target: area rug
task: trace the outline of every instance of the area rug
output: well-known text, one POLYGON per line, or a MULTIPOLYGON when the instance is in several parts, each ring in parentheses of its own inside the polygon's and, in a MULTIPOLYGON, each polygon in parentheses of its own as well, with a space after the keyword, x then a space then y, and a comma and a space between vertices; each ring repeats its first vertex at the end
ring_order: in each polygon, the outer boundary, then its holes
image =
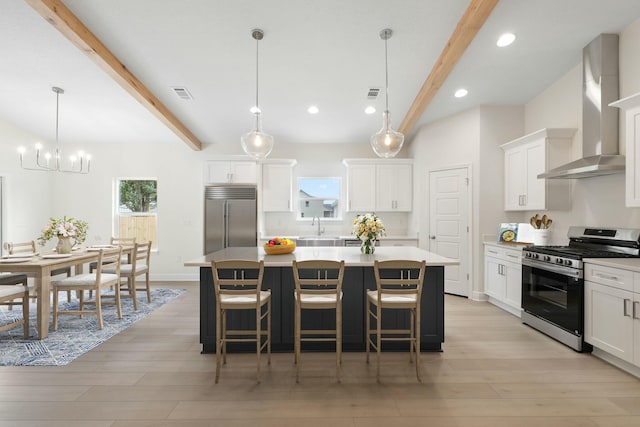
MULTIPOLYGON (((46 339, 38 340, 35 328, 36 322, 36 310, 35 303, 30 304, 30 339, 24 340, 22 326, 0 333, 0 366, 49 366, 66 365, 81 355, 97 346, 185 292, 181 289, 161 289, 157 288, 151 290, 152 296, 151 303, 146 303, 146 296, 138 299, 138 311, 133 310, 133 301, 129 298, 122 298, 122 319, 118 319, 115 306, 103 306, 103 329, 99 330, 97 326, 97 319, 95 315, 86 315, 81 319, 77 316, 60 316, 58 331, 49 330, 49 335, 46 339)), ((22 310, 20 306, 14 306, 12 312, 4 305, 0 310, 0 324, 9 323, 13 319, 22 317, 22 310)), ((74 298, 69 302, 60 303, 62 310, 77 309, 79 301, 74 298)), ((66 301, 66 295, 61 295, 61 299, 66 301)))

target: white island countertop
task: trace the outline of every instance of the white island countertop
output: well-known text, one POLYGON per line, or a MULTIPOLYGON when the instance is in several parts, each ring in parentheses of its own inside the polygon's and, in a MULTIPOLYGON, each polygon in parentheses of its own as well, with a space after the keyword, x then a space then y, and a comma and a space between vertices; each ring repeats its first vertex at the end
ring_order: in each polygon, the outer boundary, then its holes
POLYGON ((370 255, 361 254, 359 247, 297 247, 293 253, 280 255, 267 255, 262 247, 236 247, 226 248, 198 258, 185 262, 184 266, 191 267, 209 267, 211 260, 221 261, 233 259, 256 260, 263 260, 266 267, 283 267, 290 266, 293 260, 299 261, 320 259, 325 260, 344 260, 346 266, 373 266, 375 260, 424 260, 427 266, 436 266, 459 265, 459 260, 444 257, 416 247, 400 246, 381 246, 375 248, 375 253, 370 255))

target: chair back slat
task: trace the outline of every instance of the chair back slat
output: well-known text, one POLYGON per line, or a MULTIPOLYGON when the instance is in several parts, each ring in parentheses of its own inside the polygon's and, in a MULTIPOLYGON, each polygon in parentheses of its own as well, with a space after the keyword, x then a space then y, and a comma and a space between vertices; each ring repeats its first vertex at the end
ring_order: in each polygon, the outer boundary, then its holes
POLYGON ((211 261, 211 267, 217 304, 220 304, 220 295, 256 295, 256 303, 259 304, 260 300, 259 296, 262 286, 264 271, 264 265, 263 261, 238 260, 228 260, 224 261, 211 261))
POLYGON ((18 254, 23 253, 36 253, 36 245, 34 240, 27 242, 8 242, 6 245, 8 251, 10 255, 18 254))
POLYGON ((117 249, 111 249, 107 250, 103 249, 100 249, 97 262, 96 263, 96 283, 97 285, 101 283, 102 275, 107 273, 103 273, 106 268, 110 270, 111 275, 115 269, 115 273, 119 278, 120 274, 121 261, 122 253, 122 248, 118 247, 117 249))
POLYGON ((301 294, 312 294, 316 295, 329 294, 341 294, 344 275, 344 261, 322 260, 294 261, 292 263, 297 298, 300 298, 301 294))
POLYGON ((419 301, 421 297, 425 270, 425 261, 397 260, 392 260, 382 261, 376 260, 374 263, 374 271, 379 300, 382 293, 389 294, 416 294, 419 301))

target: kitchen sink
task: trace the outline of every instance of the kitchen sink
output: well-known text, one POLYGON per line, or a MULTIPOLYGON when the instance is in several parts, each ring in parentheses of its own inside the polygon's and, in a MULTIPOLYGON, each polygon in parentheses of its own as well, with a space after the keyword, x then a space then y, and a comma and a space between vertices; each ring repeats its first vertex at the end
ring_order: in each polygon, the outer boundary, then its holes
POLYGON ((304 236, 296 239, 296 245, 301 247, 316 246, 344 246, 344 239, 338 237, 312 236, 304 236))

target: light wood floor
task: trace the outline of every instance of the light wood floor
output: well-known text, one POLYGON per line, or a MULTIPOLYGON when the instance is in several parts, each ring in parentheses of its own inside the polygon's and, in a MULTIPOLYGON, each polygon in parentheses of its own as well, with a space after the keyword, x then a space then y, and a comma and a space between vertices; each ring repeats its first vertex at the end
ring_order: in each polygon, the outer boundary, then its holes
POLYGON ((516 318, 491 305, 450 296, 446 297, 446 342, 442 353, 422 354, 423 384, 418 384, 406 354, 383 354, 382 384, 376 384, 374 367, 365 365, 363 353, 344 353, 343 383, 335 382, 334 354, 302 354, 301 384, 296 384, 292 354, 274 354, 271 367, 263 366, 263 383, 255 384, 255 355, 230 355, 218 385, 214 384, 214 355, 200 355, 197 283, 164 283, 156 286, 189 288, 187 293, 65 367, 0 367, 0 426, 94 427, 155 426, 305 426, 357 427, 452 426, 530 427, 535 426, 640 426, 640 381, 590 355, 579 354, 520 323, 516 318))

